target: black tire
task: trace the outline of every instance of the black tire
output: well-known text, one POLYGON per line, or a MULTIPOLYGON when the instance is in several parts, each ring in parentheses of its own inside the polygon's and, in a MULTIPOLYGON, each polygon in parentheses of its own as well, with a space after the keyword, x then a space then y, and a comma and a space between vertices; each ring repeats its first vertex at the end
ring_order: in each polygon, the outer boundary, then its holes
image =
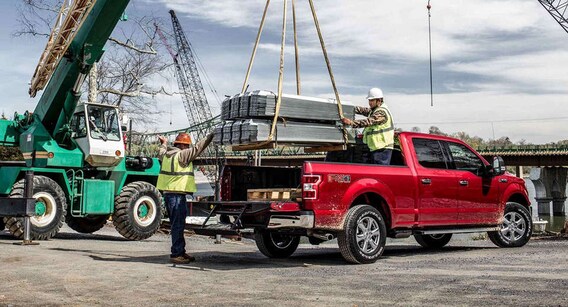
POLYGON ((448 244, 452 237, 452 234, 441 234, 431 235, 415 234, 414 237, 415 239, 422 247, 430 249, 438 249, 443 247, 448 244))
POLYGON ((5 225, 4 218, 0 218, 0 231, 3 231, 5 229, 5 225))
POLYGON ((89 234, 97 231, 104 227, 108 220, 109 216, 105 215, 106 216, 79 217, 75 217, 68 215, 66 218, 66 222, 69 227, 77 232, 81 233, 85 233, 89 234))
POLYGON ((270 258, 286 258, 292 255, 296 250, 299 244, 300 240, 300 236, 297 236, 282 234, 275 232, 270 232, 265 230, 257 229, 254 236, 256 244, 261 253, 270 258))
MULTIPOLYGON (((33 181, 33 193, 36 200, 36 215, 30 218, 31 225, 30 236, 31 240, 47 240, 53 237, 58 233, 64 222, 67 210, 67 202, 65 194, 61 187, 53 180, 45 176, 35 175, 33 181)), ((13 235, 18 238, 23 239, 24 235, 24 218, 19 218, 14 217, 5 219, 6 226, 13 235)), ((9 197, 22 198, 24 194, 24 180, 22 179, 14 184, 9 197)))
POLYGON ((508 202, 505 207, 503 220, 503 224, 499 225, 500 231, 488 232, 489 239, 497 246, 506 248, 511 247, 520 247, 525 245, 529 240, 532 234, 533 229, 532 222, 528 209, 524 206, 515 202, 508 202))
POLYGON ((358 205, 353 207, 348 212, 344 224, 344 229, 338 233, 338 244, 342 255, 345 260, 351 263, 360 264, 366 264, 375 262, 382 254, 384 250, 386 242, 386 226, 382 214, 376 209, 368 205, 358 205), (367 239, 357 241, 357 235, 364 235, 367 239), (362 233, 359 226, 366 227, 366 232, 362 233), (366 246, 371 243, 370 247, 366 246))
POLYGON ((154 185, 141 181, 137 181, 129 184, 123 187, 120 193, 115 199, 115 211, 112 216, 113 223, 118 232, 124 237, 129 240, 141 240, 149 238, 158 230, 165 211, 161 195, 154 185))

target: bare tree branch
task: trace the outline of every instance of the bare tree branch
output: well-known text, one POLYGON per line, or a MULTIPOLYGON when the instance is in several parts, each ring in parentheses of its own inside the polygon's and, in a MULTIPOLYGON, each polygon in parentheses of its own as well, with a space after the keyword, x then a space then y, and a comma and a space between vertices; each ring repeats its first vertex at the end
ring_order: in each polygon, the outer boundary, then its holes
POLYGON ((151 50, 144 50, 137 47, 133 45, 131 41, 124 42, 120 41, 119 40, 112 37, 110 37, 109 40, 119 45, 133 50, 142 53, 156 55, 157 53, 151 46, 147 44, 146 47, 147 47, 151 50))

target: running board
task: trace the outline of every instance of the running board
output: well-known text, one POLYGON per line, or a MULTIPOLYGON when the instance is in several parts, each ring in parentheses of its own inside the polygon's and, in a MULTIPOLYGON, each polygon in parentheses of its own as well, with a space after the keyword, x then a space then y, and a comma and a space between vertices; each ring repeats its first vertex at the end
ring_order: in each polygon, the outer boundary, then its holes
POLYGON ((464 233, 489 232, 494 231, 498 231, 500 227, 485 227, 481 228, 470 228, 462 229, 464 228, 458 229, 445 229, 427 230, 423 230, 415 231, 415 233, 420 234, 429 235, 444 234, 453 233, 451 234, 464 233))

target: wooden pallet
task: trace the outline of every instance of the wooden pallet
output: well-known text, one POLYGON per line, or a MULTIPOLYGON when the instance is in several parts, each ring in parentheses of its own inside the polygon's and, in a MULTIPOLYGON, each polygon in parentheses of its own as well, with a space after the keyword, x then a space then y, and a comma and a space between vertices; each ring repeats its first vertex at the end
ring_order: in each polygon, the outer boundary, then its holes
POLYGON ((301 198, 301 189, 294 189, 291 188, 287 189, 247 189, 247 201, 263 201, 284 200, 295 200, 301 198))

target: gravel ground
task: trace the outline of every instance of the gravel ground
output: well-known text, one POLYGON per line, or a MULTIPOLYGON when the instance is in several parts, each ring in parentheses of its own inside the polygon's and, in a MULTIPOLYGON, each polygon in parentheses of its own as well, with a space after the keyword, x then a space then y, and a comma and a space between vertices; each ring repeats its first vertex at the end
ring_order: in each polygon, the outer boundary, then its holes
POLYGON ((493 305, 520 306, 568 306, 568 240, 531 240, 524 248, 500 249, 487 240, 473 240, 469 235, 454 238, 447 247, 440 251, 428 251, 421 248, 411 239, 388 241, 384 256, 374 265, 349 265, 344 262, 334 242, 315 246, 303 243, 291 258, 276 260, 264 258, 251 240, 233 241, 225 239, 221 245, 206 237, 193 236, 187 239, 190 251, 198 259, 193 264, 175 267, 168 263, 169 235, 158 234, 142 242, 125 241, 109 226, 93 235, 80 235, 65 227, 54 240, 40 242, 39 246, 17 246, 14 239, 5 231, 0 233, 0 306, 59 305, 81 306, 86 305, 187 306, 221 305, 242 306, 449 306, 489 306, 493 305))

